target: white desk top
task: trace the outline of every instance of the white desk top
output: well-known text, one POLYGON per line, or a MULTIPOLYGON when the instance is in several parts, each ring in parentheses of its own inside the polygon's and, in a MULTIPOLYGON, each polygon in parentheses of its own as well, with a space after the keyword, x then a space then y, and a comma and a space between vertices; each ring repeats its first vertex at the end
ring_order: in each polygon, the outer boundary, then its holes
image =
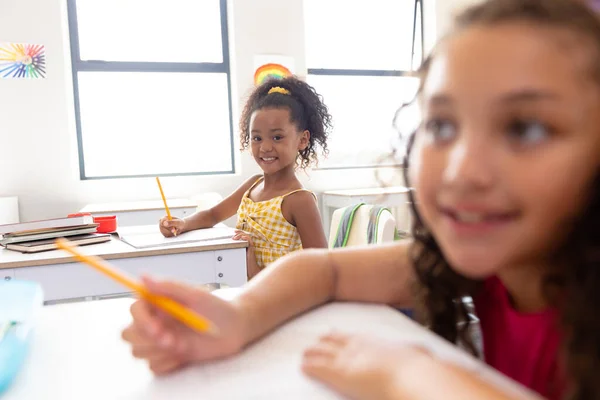
POLYGON ((272 399, 333 400, 342 398, 321 385, 305 377, 299 369, 303 350, 315 341, 317 337, 334 329, 345 332, 366 333, 392 339, 424 342, 442 356, 456 360, 508 391, 526 393, 521 387, 496 374, 406 318, 401 313, 384 306, 344 303, 330 304, 307 314, 287 324, 274 333, 237 356, 227 360, 191 367, 166 377, 154 378, 144 362, 134 359, 130 354, 130 349, 120 338, 121 331, 129 322, 129 306, 131 298, 46 306, 37 325, 28 359, 13 385, 4 395, 3 400, 36 400, 40 399, 85 400, 151 400, 272 399))
MULTIPOLYGON (((114 259, 140 257, 170 254, 186 253, 202 251, 210 251, 243 248, 247 247, 247 242, 228 239, 223 239, 181 244, 176 244, 166 247, 158 247, 143 249, 137 249, 125 243, 113 236, 110 242, 96 244, 80 247, 81 252, 87 255, 92 255, 99 256, 105 259, 114 259)), ((68 254, 62 251, 58 250, 29 254, 25 254, 18 252, 0 248, 0 269, 9 268, 16 268, 65 263, 74 261, 68 254)), ((128 227, 122 229, 134 230, 146 227, 128 227)))

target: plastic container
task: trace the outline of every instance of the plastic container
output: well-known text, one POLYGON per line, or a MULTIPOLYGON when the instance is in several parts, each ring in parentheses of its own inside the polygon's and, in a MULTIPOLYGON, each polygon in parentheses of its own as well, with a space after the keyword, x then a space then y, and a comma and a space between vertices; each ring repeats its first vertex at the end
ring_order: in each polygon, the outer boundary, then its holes
MULTIPOLYGON (((117 216, 103 216, 93 217, 94 223, 99 224, 97 228, 97 233, 111 233, 117 231, 117 216)), ((77 217, 82 216, 91 215, 91 213, 75 213, 73 214, 69 214, 68 217, 77 217)))
POLYGON ((97 217, 94 217, 94 222, 100 224, 97 228, 97 233, 109 233, 113 232, 117 230, 117 216, 101 216, 97 217))

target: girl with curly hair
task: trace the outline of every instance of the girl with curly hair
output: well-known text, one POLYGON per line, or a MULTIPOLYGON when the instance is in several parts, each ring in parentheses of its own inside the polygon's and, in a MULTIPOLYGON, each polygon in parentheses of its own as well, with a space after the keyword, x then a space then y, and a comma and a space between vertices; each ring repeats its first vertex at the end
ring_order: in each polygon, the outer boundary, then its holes
POLYGON ((240 124, 240 140, 242 149, 250 148, 253 158, 262 170, 264 174, 254 176, 245 181, 239 188, 217 205, 207 210, 203 210, 183 219, 161 219, 159 226, 164 236, 171 236, 192 230, 211 227, 237 214, 236 233, 233 240, 246 240, 249 244, 247 255, 248 277, 252 278, 268 265, 286 254, 304 248, 326 248, 327 244, 314 194, 303 187, 296 175, 297 168, 305 169, 317 161, 317 150, 319 146, 326 154, 328 133, 331 127, 331 117, 322 99, 310 85, 294 76, 279 80, 268 80, 256 88, 249 97, 242 114, 240 124))
MULTIPOLYGON (((194 333, 170 320, 166 322, 154 317, 152 306, 141 300, 132 307, 133 323, 122 335, 132 344, 134 354, 149 360, 154 373, 166 373, 192 362, 199 362, 232 355, 294 316, 330 301, 358 301, 416 308, 424 324, 440 336, 477 354, 470 328, 469 297, 480 322, 482 359, 492 367, 548 399, 600 400, 600 18, 582 3, 571 0, 489 0, 465 10, 457 19, 454 28, 423 65, 419 101, 423 121, 410 139, 405 174, 413 189, 414 238, 401 243, 376 247, 299 252, 279 260, 230 303, 174 282, 145 281, 151 291, 172 297, 208 315, 218 315, 223 334, 218 340, 194 333)), ((305 352, 303 372, 353 399, 513 399, 468 370, 411 345, 336 333, 326 336, 305 352)))

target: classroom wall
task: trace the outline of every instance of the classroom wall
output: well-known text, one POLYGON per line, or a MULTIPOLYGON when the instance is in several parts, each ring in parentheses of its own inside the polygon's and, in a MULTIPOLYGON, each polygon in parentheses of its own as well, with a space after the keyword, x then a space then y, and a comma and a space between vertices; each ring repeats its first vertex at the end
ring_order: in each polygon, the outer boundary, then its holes
MULTIPOLYGON (((151 178, 80 181, 73 111, 73 101, 65 0, 0 0, 0 41, 46 44, 47 60, 47 78, 42 80, 0 80, 0 190, 0 196, 19 195, 21 221, 63 216, 93 202, 157 199, 158 195, 154 182, 151 178)), ((230 0, 229 16, 233 79, 234 115, 235 120, 252 84, 253 54, 281 54, 294 56, 299 75, 305 73, 302 0, 230 0)), ((187 197, 201 192, 214 191, 226 196, 247 176, 259 170, 247 153, 237 157, 237 175, 164 178, 163 183, 171 197, 187 197)), ((366 187, 375 185, 373 169, 347 171, 311 171, 310 176, 300 175, 309 188, 318 191, 329 189, 366 187)), ((457 0, 430 0, 426 3, 426 42, 430 48, 435 41, 436 25, 447 26, 449 5, 457 0)))

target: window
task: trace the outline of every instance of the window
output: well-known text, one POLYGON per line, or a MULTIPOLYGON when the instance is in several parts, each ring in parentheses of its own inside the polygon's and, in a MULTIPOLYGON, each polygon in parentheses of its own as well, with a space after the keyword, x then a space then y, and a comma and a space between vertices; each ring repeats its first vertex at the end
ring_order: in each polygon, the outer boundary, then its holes
POLYGON ((164 175, 220 174, 234 172, 234 158, 226 0, 68 0, 68 8, 76 119, 81 179, 119 178, 164 175))
POLYGON ((412 100, 417 90, 419 82, 414 73, 421 63, 423 55, 423 29, 422 0, 372 0, 366 1, 304 0, 305 12, 306 52, 308 71, 307 81, 322 95, 333 117, 334 128, 329 142, 330 154, 328 159, 320 163, 322 169, 370 167, 378 165, 383 157, 389 154, 398 134, 393 128, 392 120, 395 112, 402 103, 412 100))

